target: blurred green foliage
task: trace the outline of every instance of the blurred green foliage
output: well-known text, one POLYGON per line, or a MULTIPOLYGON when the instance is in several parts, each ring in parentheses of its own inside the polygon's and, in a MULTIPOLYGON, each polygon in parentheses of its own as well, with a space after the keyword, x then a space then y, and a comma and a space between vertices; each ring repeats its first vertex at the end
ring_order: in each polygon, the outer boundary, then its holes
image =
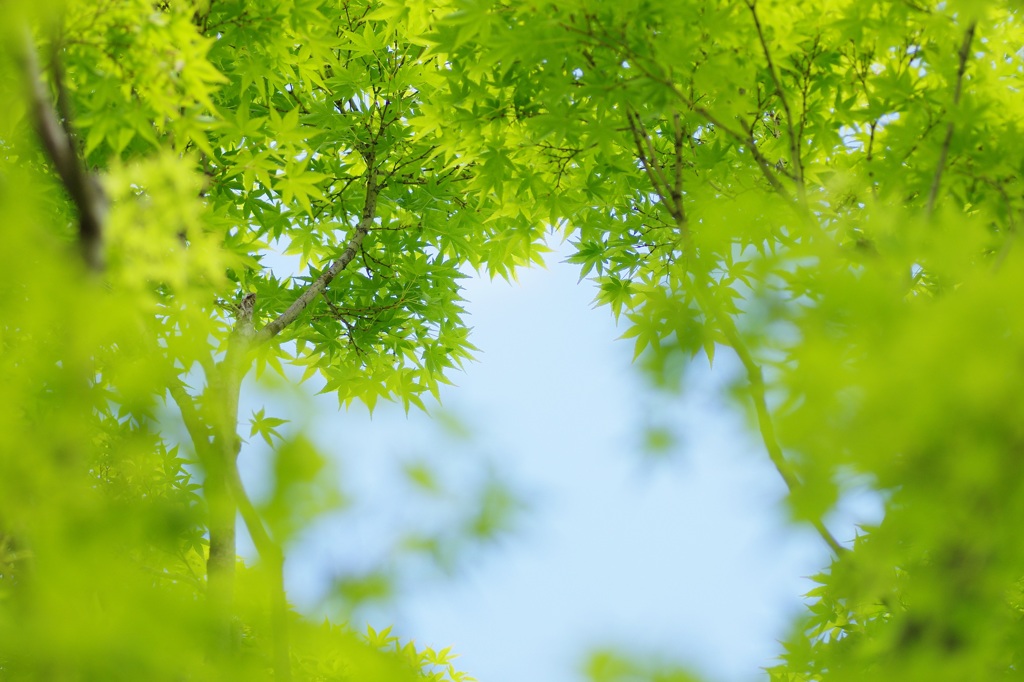
MULTIPOLYGON (((260 409, 249 420, 249 433, 273 447, 273 490, 255 505, 238 477, 238 393, 248 372, 317 375, 343 405, 389 399, 420 408, 471 354, 458 283, 468 267, 511 278, 518 267, 542 261, 546 231, 559 230, 576 246, 572 260, 597 286, 596 300, 624 320, 639 364, 660 386, 677 386, 691 357, 733 353, 745 372, 737 391, 787 487, 793 518, 813 524, 834 553, 770 676, 777 680, 948 680, 1014 678, 1021 673, 1023 551, 1016 536, 1024 519, 1021 260, 1014 243, 1023 208, 1021 128, 1024 30, 1018 2, 880 0, 571 0, 560 2, 305 0, 46 0, 3 5, 0 130, 0 386, 0 671, 5 679, 463 679, 445 651, 419 650, 384 633, 309 623, 287 609, 281 569, 288 541, 343 499, 322 473, 326 460, 309 439, 260 409), (825 522, 848 486, 866 480, 885 502, 885 519, 853 540, 833 537, 825 522), (253 567, 236 560, 236 510, 261 555, 253 567)), ((689 679, 685 673, 602 652, 588 669, 594 680, 689 679)), ((471 535, 499 533, 514 502, 497 482, 467 526, 471 535)), ((437 488, 429 470, 410 464, 408 481, 427 493, 437 488)), ((346 584, 356 594, 387 592, 371 578, 346 584)), ((667 447, 663 433, 650 433, 651 448, 667 447)))

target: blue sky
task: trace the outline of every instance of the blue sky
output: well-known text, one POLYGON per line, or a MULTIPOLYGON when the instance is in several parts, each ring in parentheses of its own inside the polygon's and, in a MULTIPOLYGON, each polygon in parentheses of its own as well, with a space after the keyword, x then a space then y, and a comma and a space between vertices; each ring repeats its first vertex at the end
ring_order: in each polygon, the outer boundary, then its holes
MULTIPOLYGON (((724 388, 735 378, 739 363, 723 351, 711 371, 700 357, 686 375, 683 394, 672 396, 650 390, 632 359, 632 342, 615 340, 621 333, 607 308, 592 309, 593 285, 576 281, 578 270, 554 258, 548 268, 522 271, 516 283, 476 278, 467 281, 466 296, 479 361, 467 366, 432 411, 462 423, 469 432, 459 437, 426 415, 383 404, 371 418, 362 406, 339 412, 333 396, 322 396, 300 408, 295 403, 268 405, 268 414, 301 419, 338 462, 339 482, 356 500, 344 513, 317 525, 291 552, 287 571, 291 599, 306 611, 323 611, 330 578, 388 565, 404 567, 395 600, 350 614, 354 625, 388 626, 421 645, 455 648, 460 666, 483 682, 577 681, 586 652, 604 645, 684 663, 711 680, 736 681, 762 679, 793 616, 800 611, 809 576, 828 564, 826 547, 810 528, 788 525, 780 501, 785 489, 740 409, 726 400, 724 388), (528 505, 512 532, 485 548, 467 552, 448 574, 394 553, 392 540, 410 527, 451 522, 489 471, 510 483, 528 505), (404 484, 400 472, 411 462, 433 467, 448 493, 429 499, 404 484), (677 442, 663 457, 653 458, 643 448, 644 429, 653 425, 673 433, 677 442)), ((871 504, 862 504, 836 522, 835 531, 842 541, 853 537, 852 517, 871 515, 871 504)), ((258 447, 242 452, 250 483, 259 495, 258 447)))

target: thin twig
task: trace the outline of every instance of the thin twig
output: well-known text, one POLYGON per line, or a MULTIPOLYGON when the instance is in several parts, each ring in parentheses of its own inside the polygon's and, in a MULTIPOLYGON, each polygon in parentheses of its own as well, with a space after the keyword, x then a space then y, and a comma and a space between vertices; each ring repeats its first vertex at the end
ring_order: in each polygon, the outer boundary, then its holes
MULTIPOLYGON (((930 191, 926 209, 926 214, 930 217, 933 213, 954 132, 954 122, 950 121, 947 126, 946 134, 940 152, 939 161, 934 176, 930 191)), ((953 100, 954 109, 958 106, 961 98, 963 81, 971 46, 978 22, 972 22, 966 30, 958 55, 959 62, 953 100)))

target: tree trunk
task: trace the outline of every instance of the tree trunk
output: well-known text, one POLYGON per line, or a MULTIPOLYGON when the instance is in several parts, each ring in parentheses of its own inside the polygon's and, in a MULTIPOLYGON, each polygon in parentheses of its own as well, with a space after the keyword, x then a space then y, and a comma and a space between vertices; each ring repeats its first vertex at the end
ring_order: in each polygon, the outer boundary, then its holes
POLYGON ((236 558, 236 518, 238 505, 228 478, 235 474, 241 441, 237 432, 239 394, 242 381, 248 370, 248 348, 252 333, 252 317, 255 300, 255 294, 248 294, 243 298, 225 359, 215 366, 215 376, 211 377, 209 392, 212 403, 206 408, 214 420, 212 452, 208 462, 204 489, 209 510, 209 552, 207 562, 207 579, 208 599, 215 621, 221 621, 223 642, 228 652, 237 649, 238 637, 232 625, 236 558))

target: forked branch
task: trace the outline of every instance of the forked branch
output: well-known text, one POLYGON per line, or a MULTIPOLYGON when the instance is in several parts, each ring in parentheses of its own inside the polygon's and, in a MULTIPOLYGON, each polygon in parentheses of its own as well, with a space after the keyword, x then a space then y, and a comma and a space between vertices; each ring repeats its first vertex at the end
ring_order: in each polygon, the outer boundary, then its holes
POLYGON ((363 208, 360 220, 344 251, 315 281, 310 284, 282 314, 257 332, 253 339, 254 346, 268 341, 294 322, 315 298, 322 293, 338 274, 342 272, 356 256, 365 237, 372 227, 376 212, 376 207, 379 190, 377 183, 377 170, 374 166, 374 160, 371 155, 367 160, 367 174, 366 191, 363 208))

